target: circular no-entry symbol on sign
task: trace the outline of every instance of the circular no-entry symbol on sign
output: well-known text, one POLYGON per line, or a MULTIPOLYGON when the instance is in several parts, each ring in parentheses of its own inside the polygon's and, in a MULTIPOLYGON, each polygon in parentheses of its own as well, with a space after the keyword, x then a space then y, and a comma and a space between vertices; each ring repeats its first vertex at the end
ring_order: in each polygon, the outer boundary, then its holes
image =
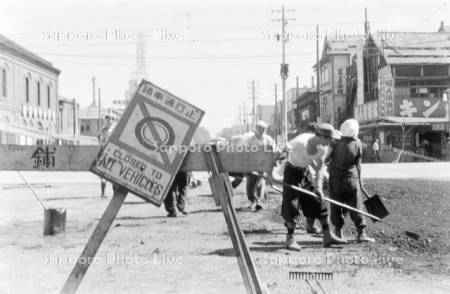
POLYGON ((175 137, 174 132, 171 126, 165 121, 159 118, 148 117, 139 121, 135 129, 135 134, 139 142, 146 148, 153 151, 156 150, 157 146, 166 145, 173 145, 175 137))

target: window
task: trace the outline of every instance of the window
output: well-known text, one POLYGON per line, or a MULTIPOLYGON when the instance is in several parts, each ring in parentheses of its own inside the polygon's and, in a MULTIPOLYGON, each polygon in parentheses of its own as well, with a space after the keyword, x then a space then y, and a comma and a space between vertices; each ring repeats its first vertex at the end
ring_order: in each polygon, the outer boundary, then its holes
POLYGON ((48 108, 51 108, 51 98, 50 100, 51 96, 50 87, 51 86, 47 85, 47 104, 48 108))
POLYGON ((2 69, 2 79, 1 77, 2 83, 2 96, 5 97, 7 96, 7 82, 6 69, 2 69))
POLYGON ((325 84, 329 82, 329 71, 327 66, 324 66, 321 72, 322 76, 322 83, 321 83, 322 85, 325 84))
POLYGON ((41 94, 40 96, 41 92, 41 84, 38 80, 37 85, 37 103, 39 107, 41 104, 41 94))
POLYGON ((421 76, 421 66, 407 65, 399 65, 395 67, 395 72, 396 76, 406 76, 404 77, 411 76, 417 77, 421 76))
POLYGON ((448 68, 449 69, 448 65, 424 65, 423 68, 423 75, 426 76, 448 76, 449 74, 448 68))
POLYGON ((29 80, 28 76, 25 80, 25 93, 26 103, 29 103, 30 102, 29 89, 29 80))

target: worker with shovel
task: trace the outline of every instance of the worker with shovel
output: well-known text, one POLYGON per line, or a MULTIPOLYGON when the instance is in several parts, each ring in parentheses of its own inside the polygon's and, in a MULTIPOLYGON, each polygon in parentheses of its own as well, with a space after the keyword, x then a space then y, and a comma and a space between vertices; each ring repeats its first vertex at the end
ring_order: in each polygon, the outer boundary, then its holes
POLYGON ((335 236, 331 231, 329 226, 327 206, 323 198, 323 175, 325 171, 325 159, 328 152, 328 148, 333 139, 338 139, 341 137, 331 124, 323 123, 317 126, 316 133, 302 133, 290 141, 290 150, 284 171, 283 182, 282 218, 283 216, 287 230, 286 240, 285 244, 287 249, 294 250, 301 250, 299 244, 294 241, 294 231, 299 218, 301 208, 305 217, 313 219, 318 218, 321 224, 323 232, 323 244, 325 248, 331 245, 345 244, 347 242, 335 236), (314 187, 317 198, 312 197, 303 193, 288 187, 291 186, 298 186, 308 179, 307 175, 309 167, 313 165, 315 161, 314 169, 316 170, 315 182, 311 183, 314 187))
MULTIPOLYGON (((330 176, 329 181, 330 198, 358 209, 361 207, 360 202, 361 172, 361 168, 362 146, 361 142, 358 138, 359 124, 355 119, 347 119, 341 126, 342 138, 335 143, 329 156, 330 160, 329 167, 329 172, 330 176)), ((331 203, 330 214, 331 221, 335 228, 335 234, 340 238, 345 239, 343 233, 344 218, 347 213, 346 209, 331 203)), ((357 242, 376 242, 373 238, 368 237, 365 231, 366 224, 365 220, 361 214, 354 211, 350 211, 350 216, 354 223, 357 230, 357 242)))

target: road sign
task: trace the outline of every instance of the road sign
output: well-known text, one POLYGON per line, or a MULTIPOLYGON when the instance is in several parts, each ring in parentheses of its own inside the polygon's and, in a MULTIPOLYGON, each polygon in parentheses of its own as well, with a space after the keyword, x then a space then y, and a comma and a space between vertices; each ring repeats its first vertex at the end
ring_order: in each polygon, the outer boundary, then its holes
POLYGON ((125 187, 131 192, 158 206, 161 205, 186 154, 194 133, 204 114, 202 110, 177 97, 147 81, 143 80, 111 135, 107 143, 91 166, 91 171, 102 177, 125 187))

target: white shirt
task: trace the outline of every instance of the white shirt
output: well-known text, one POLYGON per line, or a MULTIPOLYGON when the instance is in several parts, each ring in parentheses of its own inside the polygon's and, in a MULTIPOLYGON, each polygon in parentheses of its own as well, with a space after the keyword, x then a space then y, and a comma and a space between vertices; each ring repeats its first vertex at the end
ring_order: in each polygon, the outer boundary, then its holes
POLYGON ((377 142, 374 142, 372 148, 374 151, 378 151, 379 150, 379 146, 377 142))
POLYGON ((307 153, 307 149, 308 141, 316 135, 312 133, 303 133, 290 140, 288 143, 290 147, 288 158, 288 162, 292 165, 297 167, 306 168, 312 164, 314 160, 320 159, 325 156, 328 151, 328 146, 318 145, 316 153, 311 155, 307 153))
POLYGON ((260 138, 257 138, 254 132, 249 132, 237 137, 233 137, 232 140, 233 144, 237 145, 256 146, 269 146, 273 148, 275 148, 275 143, 273 139, 268 135, 267 134, 263 134, 260 138))

